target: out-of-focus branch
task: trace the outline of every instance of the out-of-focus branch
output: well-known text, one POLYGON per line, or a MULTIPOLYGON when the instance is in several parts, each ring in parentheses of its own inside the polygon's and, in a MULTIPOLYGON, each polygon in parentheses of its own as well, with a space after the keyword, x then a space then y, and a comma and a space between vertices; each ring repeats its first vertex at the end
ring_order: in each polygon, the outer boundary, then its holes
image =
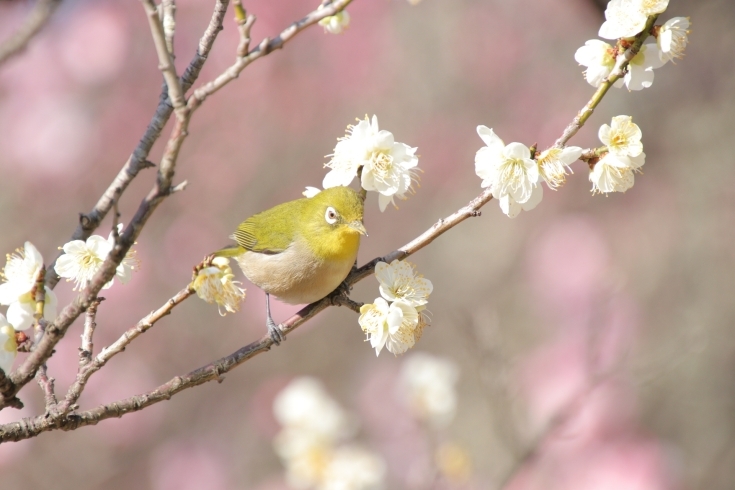
POLYGON ((633 43, 627 46, 624 41, 618 41, 618 49, 622 50, 616 59, 616 63, 606 80, 601 84, 591 98, 573 120, 565 129, 561 137, 557 139, 554 146, 561 148, 576 134, 590 117, 605 95, 615 82, 623 76, 631 60, 638 54, 643 43, 649 36, 651 29, 659 15, 655 15, 648 18, 647 22, 643 30, 639 34, 635 36, 633 43))
POLYGON ((60 3, 60 0, 38 0, 20 28, 11 37, 0 44, 0 64, 4 62, 9 58, 23 50, 31 39, 41 30, 60 3))
MULTIPOLYGON (((269 350, 273 344, 272 338, 267 333, 263 338, 241 348, 233 353, 187 374, 176 377, 152 391, 79 413, 73 412, 57 418, 40 416, 0 426, 0 442, 21 440, 33 437, 43 432, 56 429, 71 430, 84 426, 97 424, 101 420, 113 417, 120 417, 127 413, 138 411, 146 407, 169 399, 179 392, 213 380, 222 381, 222 374, 228 372, 256 355, 269 350)), ((480 208, 492 199, 492 193, 487 189, 468 204, 446 218, 440 220, 425 232, 404 246, 382 257, 378 257, 350 273, 345 281, 346 286, 351 286, 373 273, 376 264, 381 261, 390 261, 407 257, 428 245, 441 235, 468 218, 480 215, 480 208)), ((305 307, 280 326, 282 332, 286 335, 325 309, 335 304, 347 306, 354 310, 357 303, 340 299, 342 292, 338 290, 326 297, 305 307)), ((137 326, 127 332, 110 348, 104 350, 97 357, 104 357, 106 352, 111 352, 110 357, 120 351, 133 338, 125 339, 128 332, 134 331, 137 326)), ((193 293, 186 289, 178 293, 177 297, 181 296, 181 301, 193 293)), ((86 367, 92 369, 94 362, 86 367)))
POLYGON ((45 404, 47 414, 57 405, 57 399, 55 393, 54 378, 49 378, 47 374, 47 368, 45 363, 38 370, 36 374, 36 379, 44 394, 45 404))

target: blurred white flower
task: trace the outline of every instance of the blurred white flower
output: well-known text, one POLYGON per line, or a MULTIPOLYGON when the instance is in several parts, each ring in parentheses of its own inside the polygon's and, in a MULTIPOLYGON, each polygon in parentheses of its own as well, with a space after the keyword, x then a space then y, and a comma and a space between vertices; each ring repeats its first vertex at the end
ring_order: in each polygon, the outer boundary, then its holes
POLYGON ((599 36, 606 39, 613 39, 633 37, 642 31, 649 16, 662 13, 667 8, 669 0, 611 0, 608 4, 605 14, 606 21, 602 25, 599 31, 599 36))
POLYGON ((429 296, 433 289, 431 281, 416 273, 414 265, 406 261, 395 260, 389 264, 385 262, 378 262, 375 267, 375 275, 380 284, 379 289, 381 294, 386 300, 391 301, 401 300, 415 307, 427 304, 429 296))
POLYGON ((654 74, 653 70, 661 67, 665 63, 659 58, 657 47, 653 42, 642 46, 638 54, 631 59, 623 79, 625 84, 629 90, 641 90, 652 85, 654 78, 654 74))
POLYGON ((358 445, 351 445, 338 448, 333 454, 326 468, 323 481, 317 488, 321 490, 377 490, 382 489, 386 473, 386 464, 380 456, 358 445))
POLYGON ((234 280, 234 274, 229 264, 229 259, 225 257, 215 257, 212 261, 212 265, 204 268, 199 271, 192 283, 192 287, 200 298, 208 303, 217 303, 220 315, 224 316, 228 312, 234 313, 238 311, 240 307, 240 303, 245 300, 245 289, 239 288, 240 282, 234 280), (224 307, 225 312, 221 311, 224 307))
POLYGON ((22 249, 16 250, 14 254, 6 254, 6 264, 0 276, 4 278, 4 283, 0 285, 0 304, 4 305, 8 305, 16 301, 22 296, 30 292, 34 286, 40 272, 43 267, 43 259, 40 253, 32 243, 27 241, 22 249))
POLYGON ((363 305, 360 310, 361 314, 358 321, 362 329, 366 334, 378 356, 383 347, 395 354, 402 354, 414 345, 416 341, 417 326, 419 325, 419 314, 415 307, 401 300, 395 301, 389 305, 384 298, 376 298, 375 303, 363 305))
POLYGON ((274 448, 286 468, 286 476, 289 486, 299 489, 306 489, 315 488, 323 481, 334 450, 334 441, 322 437, 307 430, 290 428, 285 428, 274 438, 274 448))
POLYGON ((348 126, 348 135, 340 139, 335 148, 330 161, 326 166, 332 168, 325 177, 323 183, 324 188, 349 185, 357 174, 358 170, 362 165, 361 185, 365 190, 379 192, 379 208, 384 211, 389 203, 393 203, 395 197, 405 200, 405 195, 411 188, 419 158, 415 154, 416 148, 411 148, 407 144, 395 142, 392 132, 379 129, 377 117, 374 115, 371 121, 367 117, 356 124, 348 126))
POLYGON ((632 117, 624 115, 620 115, 612 118, 611 125, 603 124, 598 131, 598 136, 601 142, 606 145, 609 152, 621 156, 636 157, 642 153, 643 147, 641 140, 642 136, 642 132, 637 124, 632 122, 632 117))
MULTIPOLYGON (((90 236, 86 241, 74 240, 66 243, 63 247, 64 255, 58 258, 54 268, 59 276, 75 282, 74 290, 81 290, 86 288, 100 268, 107 257, 114 247, 115 243, 114 233, 110 233, 107 239, 97 235, 90 236)), ((128 282, 134 269, 139 265, 135 256, 136 252, 131 248, 116 269, 115 276, 124 284, 128 282)), ((102 289, 108 289, 114 284, 114 278, 104 285, 102 289)), ((118 234, 122 229, 123 225, 118 223, 118 234)))
POLYGON ((290 382, 288 386, 281 391, 274 401, 274 414, 278 422, 285 427, 298 429, 317 434, 331 441, 335 441, 347 435, 353 430, 353 426, 343 410, 327 393, 320 382, 314 378, 305 376, 297 378, 290 382))
POLYGON ((453 420, 456 411, 457 399, 455 388, 459 373, 459 369, 455 363, 449 360, 424 353, 413 353, 403 362, 400 375, 400 388, 411 412, 420 420, 430 423, 436 427, 444 427, 453 420))
MULTIPOLYGON (((586 79, 589 84, 595 87, 599 87, 607 78, 615 65, 614 47, 604 41, 596 40, 587 40, 585 45, 579 48, 575 53, 575 59, 579 64, 587 67, 584 73, 586 79)), ((623 85, 623 80, 619 80, 615 82, 614 86, 619 87, 623 85)))
POLYGON ((690 23, 689 17, 676 17, 669 20, 662 26, 658 32, 657 39, 658 55, 660 60, 664 63, 677 58, 682 58, 686 47, 688 43, 688 38, 690 23))
POLYGON ((507 215, 512 218, 518 215, 521 209, 528 211, 536 207, 543 197, 543 191, 539 184, 540 174, 537 162, 531 158, 530 149, 523 144, 514 142, 507 145, 489 128, 480 124, 476 130, 486 146, 477 151, 475 158, 475 169, 478 176, 483 179, 481 187, 490 187, 493 195, 499 202, 501 209, 507 215))
MULTIPOLYGON (((13 254, 7 254, 7 261, 2 274, 6 282, 0 285, 0 304, 9 305, 7 312, 7 319, 16 330, 24 330, 33 325, 36 306, 35 298, 31 294, 39 273, 43 267, 43 259, 41 255, 31 242, 25 242, 24 249, 19 249, 13 254)), ((56 317, 57 298, 51 289, 45 286, 44 319, 51 321, 56 317)))
POLYGON ((326 17, 320 20, 319 23, 324 29, 325 33, 336 34, 340 34, 349 26, 350 20, 349 12, 343 10, 332 16, 326 17))
POLYGON ((571 173, 570 165, 580 157, 583 151, 580 147, 569 146, 562 149, 554 147, 547 149, 540 154, 537 159, 541 176, 546 182, 551 189, 555 189, 564 184, 566 179, 568 169, 571 173))
POLYGON ((309 186, 307 186, 305 190, 302 194, 303 195, 308 198, 309 198, 313 197, 321 192, 321 190, 317 188, 309 186))
POLYGON ((608 153, 595 164, 593 169, 590 171, 589 178, 593 185, 592 193, 624 192, 631 188, 634 184, 634 172, 644 163, 645 153, 642 153, 636 158, 608 153))
MULTIPOLYGON (((29 329, 34 323, 34 318, 36 307, 36 301, 29 291, 28 293, 22 295, 15 301, 10 304, 7 311, 7 319, 17 331, 29 329)), ((45 285, 44 313, 43 318, 48 321, 54 321, 57 311, 57 299, 55 293, 45 285)))
POLYGON ((10 372, 15 358, 17 354, 17 344, 15 334, 15 330, 2 314, 0 314, 0 367, 6 375, 10 372))

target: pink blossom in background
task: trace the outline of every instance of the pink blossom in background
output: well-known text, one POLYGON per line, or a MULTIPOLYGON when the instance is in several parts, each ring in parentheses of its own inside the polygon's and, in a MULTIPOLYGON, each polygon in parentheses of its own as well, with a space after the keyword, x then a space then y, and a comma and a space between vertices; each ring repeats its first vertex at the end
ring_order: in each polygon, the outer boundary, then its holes
POLYGON ((82 85, 95 85, 107 82, 117 76, 124 67, 130 42, 130 32, 126 16, 110 4, 102 4, 82 9, 78 14, 71 17, 69 23, 65 24, 61 43, 58 47, 61 61, 69 74, 82 85))
POLYGON ((229 458, 224 452, 197 441, 174 440, 158 448, 153 456, 149 466, 149 476, 152 490, 227 490, 239 488, 231 483, 229 458))

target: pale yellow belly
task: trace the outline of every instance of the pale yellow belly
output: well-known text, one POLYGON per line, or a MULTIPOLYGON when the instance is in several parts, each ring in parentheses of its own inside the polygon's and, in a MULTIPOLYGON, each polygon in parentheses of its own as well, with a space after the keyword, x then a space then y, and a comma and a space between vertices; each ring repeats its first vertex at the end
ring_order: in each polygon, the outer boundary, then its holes
POLYGON ((253 283, 266 292, 275 296, 282 301, 291 304, 305 304, 314 302, 324 297, 335 289, 347 276, 356 258, 357 253, 341 260, 314 260, 313 255, 302 245, 296 243, 280 254, 268 255, 251 252, 246 252, 237 258, 238 262, 246 277, 253 283))

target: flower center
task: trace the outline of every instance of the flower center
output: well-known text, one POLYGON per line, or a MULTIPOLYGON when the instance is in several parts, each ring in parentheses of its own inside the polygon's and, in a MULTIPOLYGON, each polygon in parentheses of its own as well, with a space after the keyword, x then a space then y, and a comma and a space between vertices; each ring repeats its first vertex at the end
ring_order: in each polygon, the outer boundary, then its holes
POLYGON ((389 152, 379 151, 374 151, 371 157, 373 164, 373 171, 380 180, 384 180, 391 172, 393 168, 393 156, 389 152))
POLYGON ((500 182, 503 183, 503 187, 509 187, 513 189, 516 189, 521 186, 526 177, 526 171, 523 159, 507 158, 500 167, 500 182))

